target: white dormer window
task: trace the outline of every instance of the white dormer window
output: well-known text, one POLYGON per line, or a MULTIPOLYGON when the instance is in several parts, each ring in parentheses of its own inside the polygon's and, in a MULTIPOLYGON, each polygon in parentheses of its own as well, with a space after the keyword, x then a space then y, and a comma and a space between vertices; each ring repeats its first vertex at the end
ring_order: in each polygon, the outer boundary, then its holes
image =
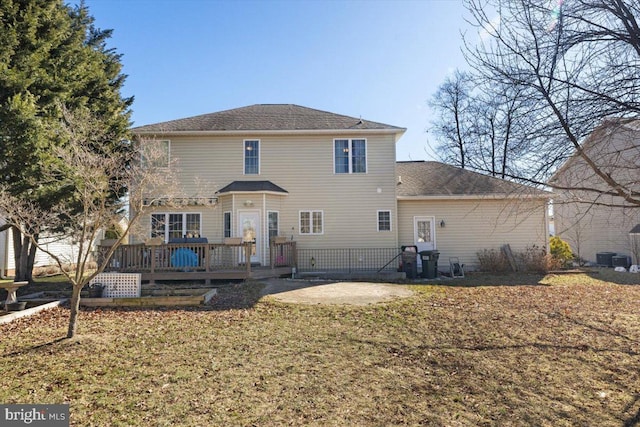
POLYGON ((334 139, 334 170, 336 174, 367 173, 366 139, 334 139))

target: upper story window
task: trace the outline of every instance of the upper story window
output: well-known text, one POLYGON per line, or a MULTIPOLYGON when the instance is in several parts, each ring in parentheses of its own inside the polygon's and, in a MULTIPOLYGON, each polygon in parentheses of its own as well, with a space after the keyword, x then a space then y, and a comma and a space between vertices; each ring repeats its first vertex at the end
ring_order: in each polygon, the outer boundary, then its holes
POLYGON ((147 167, 166 168, 169 166, 170 158, 170 140, 152 140, 150 141, 145 141, 142 151, 142 159, 143 165, 147 167))
POLYGON ((244 174, 260 174, 259 161, 259 150, 260 140, 244 140, 244 174))
POLYGON ((366 139, 334 139, 334 155, 335 173, 338 174, 361 173, 367 173, 366 144, 366 139))

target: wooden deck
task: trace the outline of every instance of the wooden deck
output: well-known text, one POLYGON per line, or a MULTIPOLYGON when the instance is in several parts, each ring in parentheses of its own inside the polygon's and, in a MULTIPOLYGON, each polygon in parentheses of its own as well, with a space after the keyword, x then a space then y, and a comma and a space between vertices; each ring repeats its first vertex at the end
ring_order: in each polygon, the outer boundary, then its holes
MULTIPOLYGON (((297 262, 296 242, 288 241, 283 243, 272 243, 269 252, 270 266, 253 265, 244 261, 250 258, 252 247, 251 243, 229 244, 187 243, 177 243, 154 245, 137 244, 129 245, 122 245, 116 249, 104 271, 107 272, 140 273, 143 281, 204 280, 208 283, 212 280, 235 280, 258 279, 290 275, 297 262)), ((98 258, 108 253, 110 247, 99 247, 98 258)))

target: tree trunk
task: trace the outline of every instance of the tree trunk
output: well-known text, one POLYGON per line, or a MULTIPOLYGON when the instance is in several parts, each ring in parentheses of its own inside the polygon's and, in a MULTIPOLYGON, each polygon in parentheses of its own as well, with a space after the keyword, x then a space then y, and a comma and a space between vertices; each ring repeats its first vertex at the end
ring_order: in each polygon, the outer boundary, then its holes
POLYGON ((67 338, 73 338, 77 331, 77 323, 79 312, 80 294, 82 287, 81 285, 74 285, 73 288, 71 302, 69 322, 68 327, 67 338))
MULTIPOLYGON (((15 227, 11 227, 13 235, 14 258, 15 264, 15 274, 14 281, 27 281, 32 283, 33 279, 32 273, 37 249, 28 237, 22 235, 19 229, 15 227)), ((36 240, 38 240, 37 233, 32 237, 36 240)))

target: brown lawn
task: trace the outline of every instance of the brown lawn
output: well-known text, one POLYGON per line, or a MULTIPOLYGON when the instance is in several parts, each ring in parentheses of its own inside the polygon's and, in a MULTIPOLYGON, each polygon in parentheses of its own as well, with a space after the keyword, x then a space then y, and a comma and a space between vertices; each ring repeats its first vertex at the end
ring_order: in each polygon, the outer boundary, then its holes
POLYGON ((216 306, 208 310, 95 310, 82 312, 78 339, 64 340, 68 310, 58 309, 0 326, 0 403, 70 403, 71 425, 201 426, 218 425, 301 425, 568 426, 630 426, 640 424, 640 287, 635 276, 608 273, 595 275, 527 276, 476 276, 438 286, 415 286, 416 296, 386 304, 366 307, 289 305, 258 298, 259 282, 225 287, 216 306))

